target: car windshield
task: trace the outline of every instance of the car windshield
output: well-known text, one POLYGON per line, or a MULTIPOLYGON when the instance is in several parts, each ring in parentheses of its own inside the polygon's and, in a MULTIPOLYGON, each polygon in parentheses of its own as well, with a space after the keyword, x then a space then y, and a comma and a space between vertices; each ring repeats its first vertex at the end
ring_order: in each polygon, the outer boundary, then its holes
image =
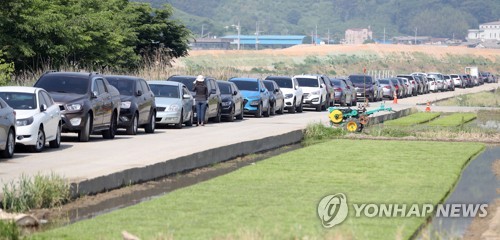
POLYGON ((238 88, 238 89, 248 91, 259 91, 258 83, 253 81, 234 81, 234 82, 238 88))
POLYGON ((270 91, 274 91, 274 86, 272 82, 264 82, 265 87, 270 91))
POLYGON ((179 98, 179 87, 177 86, 168 85, 158 84, 149 84, 150 87, 155 96, 155 97, 174 98, 179 98))
POLYGON ((450 79, 450 76, 446 75, 445 74, 444 79, 450 79))
MULTIPOLYGON (((389 80, 385 79, 382 79, 378 81, 382 84, 390 84, 389 80)), ((394 80, 391 81, 394 82, 394 80)))
POLYGON ((370 84, 372 80, 370 76, 350 76, 349 79, 354 84, 359 84, 363 83, 370 84))
POLYGON ((117 89, 121 95, 129 96, 133 96, 134 94, 134 90, 135 82, 131 80, 127 79, 122 79, 114 77, 106 77, 109 83, 117 89))
POLYGON ((341 84, 340 80, 334 79, 330 81, 332 82, 334 86, 340 87, 341 85, 341 84))
POLYGON ((269 79, 275 81, 279 87, 284 88, 293 88, 293 83, 291 79, 281 78, 278 78, 274 79, 269 79))
POLYGON ((0 96, 8 105, 14 109, 19 110, 25 110, 36 109, 36 99, 35 94, 31 93, 8 92, 7 92, 0 92, 0 96))
POLYGON ((175 76, 168 79, 170 81, 180 82, 184 84, 191 92, 193 88, 193 82, 197 79, 194 77, 175 77, 175 76))
POLYGON ((319 84, 317 79, 315 78, 296 78, 298 82, 301 87, 319 87, 319 84))
POLYGON ((84 94, 88 93, 89 83, 89 77, 73 76, 49 75, 45 75, 36 83, 36 87, 42 88, 49 92, 69 93, 80 94, 84 94))
POLYGON ((396 85, 399 85, 399 83, 397 79, 391 79, 391 82, 396 85))
POLYGON ((219 89, 220 87, 221 94, 231 94, 231 87, 229 83, 218 83, 219 89))
POLYGON ((441 80, 442 79, 440 74, 428 74, 428 77, 432 77, 438 80, 441 80))

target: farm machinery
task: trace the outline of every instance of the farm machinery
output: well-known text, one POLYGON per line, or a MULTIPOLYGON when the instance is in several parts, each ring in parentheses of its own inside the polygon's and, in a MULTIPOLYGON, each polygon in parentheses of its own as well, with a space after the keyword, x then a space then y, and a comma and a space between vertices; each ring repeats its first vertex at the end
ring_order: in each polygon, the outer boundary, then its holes
POLYGON ((347 131, 352 132, 358 132, 362 131, 363 127, 368 124, 369 120, 369 116, 375 113, 382 111, 392 111, 391 107, 386 108, 384 104, 380 104, 379 108, 371 110, 367 110, 365 105, 359 105, 357 109, 354 109, 349 107, 345 108, 339 107, 328 107, 329 115, 330 126, 344 127, 347 131))

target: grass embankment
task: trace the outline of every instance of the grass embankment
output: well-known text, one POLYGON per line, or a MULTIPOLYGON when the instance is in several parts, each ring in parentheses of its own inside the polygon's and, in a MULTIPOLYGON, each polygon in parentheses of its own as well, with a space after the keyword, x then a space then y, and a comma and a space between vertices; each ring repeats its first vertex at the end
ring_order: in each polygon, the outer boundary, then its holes
POLYGON ((439 203, 458 179, 462 169, 469 159, 484 148, 483 144, 470 143, 413 142, 395 141, 390 142, 349 140, 333 140, 280 155, 217 178, 175 191, 164 196, 88 220, 32 236, 37 239, 121 239, 120 232, 125 230, 143 239, 299 239, 335 239, 339 237, 358 239, 406 239, 424 222, 425 218, 356 218, 351 203, 439 203), (345 193, 348 199, 349 215, 345 222, 331 229, 324 229, 317 215, 317 205, 322 197, 336 193, 345 193))
POLYGON ((498 88, 493 91, 482 92, 463 95, 461 95, 442 101, 437 102, 436 105, 441 106, 456 106, 479 107, 500 107, 500 88, 498 88))
POLYGON ((442 117, 438 119, 432 121, 427 125, 432 126, 455 127, 462 125, 471 121, 477 118, 477 114, 475 113, 456 113, 454 114, 442 117))
POLYGON ((384 122, 385 127, 386 126, 411 126, 413 125, 425 123, 430 121, 440 116, 440 113, 434 112, 417 112, 419 113, 412 114, 408 116, 384 122))

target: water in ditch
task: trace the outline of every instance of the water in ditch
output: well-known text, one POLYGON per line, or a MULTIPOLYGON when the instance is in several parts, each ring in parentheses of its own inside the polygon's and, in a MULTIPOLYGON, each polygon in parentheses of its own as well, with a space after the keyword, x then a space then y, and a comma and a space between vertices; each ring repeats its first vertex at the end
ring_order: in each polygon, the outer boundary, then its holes
MULTIPOLYGON (((498 198, 497 189, 500 189, 500 180, 495 175, 492 169, 492 165, 495 161, 500 159, 500 145, 488 146, 485 151, 478 156, 465 168, 458 183, 453 191, 446 200, 445 204, 463 203, 470 204, 492 204, 498 198)), ((425 230, 421 232, 420 239, 459 239, 463 238, 474 219, 471 217, 434 217, 425 230)))

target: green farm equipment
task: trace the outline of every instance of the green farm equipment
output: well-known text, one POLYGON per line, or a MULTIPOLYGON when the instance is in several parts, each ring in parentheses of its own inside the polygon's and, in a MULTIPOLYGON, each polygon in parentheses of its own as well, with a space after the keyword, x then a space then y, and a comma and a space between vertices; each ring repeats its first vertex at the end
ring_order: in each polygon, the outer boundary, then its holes
POLYGON ((392 111, 391 107, 386 108, 384 104, 381 104, 379 108, 371 110, 366 110, 366 107, 363 105, 358 106, 358 109, 335 107, 328 107, 329 114, 330 126, 336 126, 345 127, 346 130, 350 132, 360 132, 367 123, 368 125, 369 116, 375 113, 382 111, 392 111))

